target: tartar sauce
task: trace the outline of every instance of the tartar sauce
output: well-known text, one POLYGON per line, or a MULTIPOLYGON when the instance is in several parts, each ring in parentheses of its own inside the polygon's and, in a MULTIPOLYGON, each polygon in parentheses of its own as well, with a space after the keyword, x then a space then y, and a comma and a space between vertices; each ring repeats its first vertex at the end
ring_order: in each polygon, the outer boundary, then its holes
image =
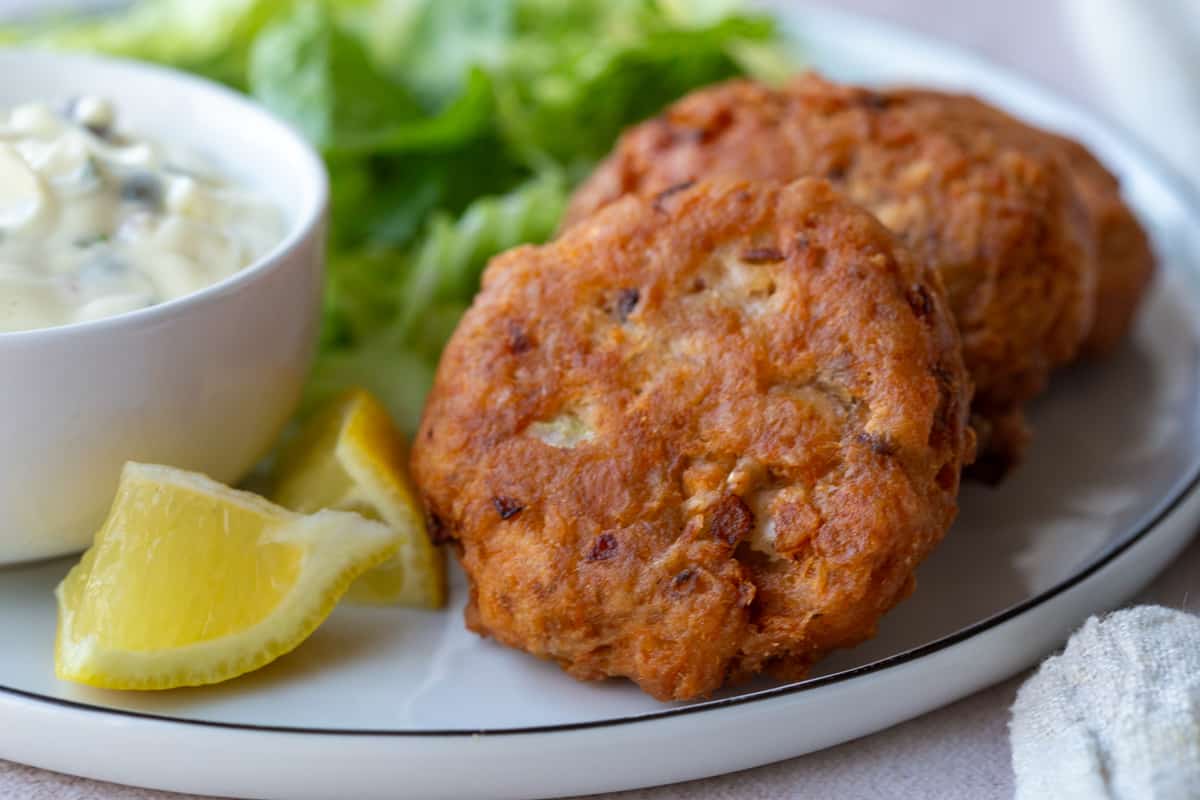
POLYGON ((113 107, 102 98, 80 97, 58 110, 37 102, 0 110, 0 332, 42 328, 112 316, 187 295, 215 283, 246 267, 278 242, 283 232, 279 210, 214 173, 196 154, 137 137, 116 128, 113 107))

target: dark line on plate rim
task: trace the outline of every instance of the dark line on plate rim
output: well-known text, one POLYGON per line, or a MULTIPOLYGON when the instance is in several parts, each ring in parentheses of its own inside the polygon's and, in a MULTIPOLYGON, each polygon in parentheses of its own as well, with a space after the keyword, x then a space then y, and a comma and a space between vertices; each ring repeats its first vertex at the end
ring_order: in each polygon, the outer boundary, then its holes
POLYGON ((409 730, 316 728, 299 726, 277 726, 190 719, 94 705, 36 693, 0 685, 0 692, 32 700, 95 713, 156 721, 162 723, 270 733, 366 737, 491 737, 573 731, 651 721, 693 713, 720 709, 824 687, 912 661, 954 645, 1000 625, 1076 586, 1109 564, 1152 531, 1200 486, 1200 469, 1195 469, 1192 476, 1161 509, 1142 524, 1132 536, 1116 545, 1086 568, 1042 593, 939 639, 877 661, 825 676, 756 692, 704 703, 642 714, 594 721, 500 729, 445 729, 409 730))
MULTIPOLYGON (((654 721, 690 714, 723 709, 825 687, 910 662, 960 643, 1015 618, 1082 583, 1146 537, 1200 487, 1200 464, 1193 464, 1191 476, 1178 484, 1159 508, 1128 537, 1100 554, 1091 564, 1056 585, 1013 606, 931 642, 870 663, 828 675, 747 694, 643 714, 591 721, 499 729, 445 729, 411 730, 315 728, 299 726, 279 726, 192 719, 93 705, 0 685, 0 693, 29 700, 117 718, 142 719, 164 724, 264 733, 295 734, 334 737, 437 738, 513 736, 576 731, 654 721)), ((801 16, 815 16, 848 24, 852 22, 899 33, 911 41, 920 41, 923 45, 987 67, 991 71, 1027 90, 1031 89, 1103 129, 1111 131, 1115 139, 1135 154, 1184 205, 1194 220, 1200 220, 1200 192, 1183 179, 1136 136, 1117 123, 1086 110, 1015 71, 944 40, 900 26, 844 12, 806 11, 801 16)))

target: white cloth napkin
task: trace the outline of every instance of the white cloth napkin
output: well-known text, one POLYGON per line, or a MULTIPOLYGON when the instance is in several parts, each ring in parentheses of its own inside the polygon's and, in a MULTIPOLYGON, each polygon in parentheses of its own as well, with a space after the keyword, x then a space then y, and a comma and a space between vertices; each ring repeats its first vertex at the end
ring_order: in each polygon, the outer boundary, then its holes
POLYGON ((1115 117, 1168 160, 1173 167, 1200 187, 1200 3, 1195 0, 1067 0, 1064 5, 1069 30, 1079 51, 1099 83, 1098 89, 1115 117))
POLYGON ((1017 800, 1190 800, 1200 797, 1200 617, 1158 606, 1140 606, 1090 620, 1071 638, 1062 654, 1048 659, 1022 687, 1013 706, 1010 727, 1017 800))

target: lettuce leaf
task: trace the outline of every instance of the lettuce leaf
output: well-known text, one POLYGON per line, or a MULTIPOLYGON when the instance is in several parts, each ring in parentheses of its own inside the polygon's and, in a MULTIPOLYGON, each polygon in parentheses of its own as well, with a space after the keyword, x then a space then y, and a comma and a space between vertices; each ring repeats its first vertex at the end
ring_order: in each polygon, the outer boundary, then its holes
POLYGON ((360 41, 346 31, 333 19, 326 6, 318 2, 305 2, 298 5, 293 13, 270 24, 256 37, 250 50, 247 75, 249 91, 270 108, 299 129, 309 140, 322 149, 332 149, 341 139, 388 129, 423 113, 405 87, 386 76, 373 62, 360 41))

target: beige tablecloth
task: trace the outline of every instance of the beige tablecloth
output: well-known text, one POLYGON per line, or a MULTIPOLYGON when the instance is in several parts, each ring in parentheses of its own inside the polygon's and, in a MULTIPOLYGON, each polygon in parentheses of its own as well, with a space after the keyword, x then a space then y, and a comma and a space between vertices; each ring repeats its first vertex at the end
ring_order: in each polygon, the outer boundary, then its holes
MULTIPOLYGON (((1020 677, 898 727, 820 753, 737 774, 669 787, 607 795, 605 800, 672 800, 684 798, 756 800, 768 798, 854 798, 860 800, 907 798, 998 800, 1012 797, 1012 780, 1006 723, 1020 677)), ((879 15, 975 48, 998 62, 1017 68, 1059 92, 1104 113, 1116 113, 1100 82, 1084 65, 1085 59, 1068 27, 1067 0, 1009 0, 1004 3, 963 3, 958 0, 824 0, 823 4, 879 15)), ((94 782, 0 761, 0 798, 18 800, 166 800, 183 796, 94 782)), ((1200 546, 1197 542, 1140 599, 1196 612, 1200 607, 1200 546)), ((42 0, 0 0, 0 7, 16 5, 35 6, 42 0)), ((1101 7, 1114 0, 1093 0, 1091 7, 1101 7)), ((789 0, 768 0, 767 4, 784 5, 789 0)))

